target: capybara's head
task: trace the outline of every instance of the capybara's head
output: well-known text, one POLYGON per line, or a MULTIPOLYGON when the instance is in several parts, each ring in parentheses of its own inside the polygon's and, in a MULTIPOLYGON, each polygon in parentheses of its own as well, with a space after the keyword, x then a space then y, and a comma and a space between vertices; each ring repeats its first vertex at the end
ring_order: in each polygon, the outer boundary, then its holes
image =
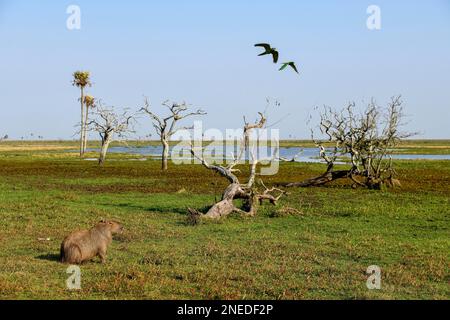
POLYGON ((99 224, 106 226, 111 233, 114 234, 121 233, 123 230, 123 225, 120 223, 116 221, 108 220, 101 220, 99 224))

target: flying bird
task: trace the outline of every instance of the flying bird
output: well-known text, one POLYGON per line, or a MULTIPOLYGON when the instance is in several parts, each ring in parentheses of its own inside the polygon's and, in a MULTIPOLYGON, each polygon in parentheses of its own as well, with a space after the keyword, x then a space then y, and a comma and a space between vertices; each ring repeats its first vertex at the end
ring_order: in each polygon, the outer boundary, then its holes
POLYGON ((285 64, 284 62, 279 70, 280 71, 284 70, 285 68, 289 66, 298 74, 299 74, 298 70, 294 62, 286 62, 285 64))
POLYGON ((262 56, 271 54, 273 57, 273 62, 276 63, 278 62, 279 54, 279 53, 276 48, 272 48, 271 45, 270 45, 266 43, 258 43, 260 44, 255 44, 255 47, 261 47, 265 49, 265 52, 262 53, 257 56, 262 56))

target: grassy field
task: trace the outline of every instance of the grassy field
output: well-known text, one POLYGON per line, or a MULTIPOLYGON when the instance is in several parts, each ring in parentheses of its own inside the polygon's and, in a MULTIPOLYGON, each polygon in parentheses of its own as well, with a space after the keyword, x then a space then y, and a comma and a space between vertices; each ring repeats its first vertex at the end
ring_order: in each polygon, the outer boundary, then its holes
MULTIPOLYGON (((218 222, 205 222, 194 227, 185 224, 187 207, 205 208, 219 198, 227 182, 198 165, 171 166, 168 173, 161 173, 158 161, 111 161, 101 168, 94 162, 80 160, 62 148, 75 146, 73 142, 52 143, 53 149, 45 142, 1 142, 0 154, 0 298, 7 299, 302 299, 450 299, 449 284, 450 161, 397 161, 403 188, 386 192, 354 189, 341 182, 318 188, 292 189, 289 196, 281 201, 278 207, 264 205, 256 218, 247 218, 236 215, 218 222), (66 234, 76 229, 89 227, 102 218, 118 219, 125 225, 125 233, 116 237, 108 252, 108 262, 103 265, 96 261, 82 265, 82 291, 68 291, 65 286, 67 266, 57 262, 60 243, 66 234), (367 290, 365 269, 371 265, 378 265, 382 271, 382 290, 367 290), (287 207, 298 209, 298 213, 287 215, 281 210, 287 207)), ((264 178, 267 185, 296 181, 316 175, 324 169, 321 164, 282 163, 278 176, 264 178)), ((409 142, 411 149, 441 150, 435 146, 448 146, 448 142, 409 142)), ((110 158, 131 158, 116 154, 110 158)))

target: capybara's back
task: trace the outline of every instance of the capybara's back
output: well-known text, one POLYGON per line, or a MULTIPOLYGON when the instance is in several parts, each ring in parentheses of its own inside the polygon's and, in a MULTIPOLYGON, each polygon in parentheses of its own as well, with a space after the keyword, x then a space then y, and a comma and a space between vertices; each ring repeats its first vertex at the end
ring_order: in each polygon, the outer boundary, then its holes
MULTIPOLYGON (((65 263, 74 264, 81 264, 85 260, 87 260, 88 254, 90 250, 88 250, 88 246, 84 246, 84 255, 82 250, 83 244, 89 243, 89 231, 76 231, 65 238, 62 243, 60 248, 61 262, 65 263), (83 260, 83 255, 85 258, 83 260)), ((93 256, 89 257, 92 258, 93 256)))
POLYGON ((61 262, 71 264, 80 264, 93 258, 99 256, 102 262, 105 262, 107 247, 112 242, 112 234, 121 232, 123 228, 120 223, 113 221, 102 221, 93 228, 89 230, 78 231, 74 232, 65 238, 62 243, 60 249, 60 256, 61 262))

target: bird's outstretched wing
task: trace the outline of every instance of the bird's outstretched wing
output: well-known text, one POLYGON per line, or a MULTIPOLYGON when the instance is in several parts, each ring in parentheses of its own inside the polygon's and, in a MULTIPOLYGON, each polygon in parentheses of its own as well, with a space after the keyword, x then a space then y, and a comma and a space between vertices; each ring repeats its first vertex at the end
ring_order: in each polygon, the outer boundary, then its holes
POLYGON ((285 69, 289 66, 297 73, 299 74, 298 70, 294 62, 286 62, 284 63, 283 63, 279 70, 280 71, 284 70, 285 69))
POLYGON ((272 51, 273 58, 273 62, 276 63, 278 62, 279 56, 279 52, 275 50, 272 51))
POLYGON ((283 63, 279 70, 280 71, 284 70, 289 64, 290 63, 283 63))
POLYGON ((295 64, 295 62, 294 64, 293 62, 289 64, 297 74, 299 74, 298 70, 295 64))
POLYGON ((270 44, 264 43, 260 43, 253 45, 256 47, 262 47, 267 51, 265 52, 269 52, 271 49, 271 48, 270 44))

